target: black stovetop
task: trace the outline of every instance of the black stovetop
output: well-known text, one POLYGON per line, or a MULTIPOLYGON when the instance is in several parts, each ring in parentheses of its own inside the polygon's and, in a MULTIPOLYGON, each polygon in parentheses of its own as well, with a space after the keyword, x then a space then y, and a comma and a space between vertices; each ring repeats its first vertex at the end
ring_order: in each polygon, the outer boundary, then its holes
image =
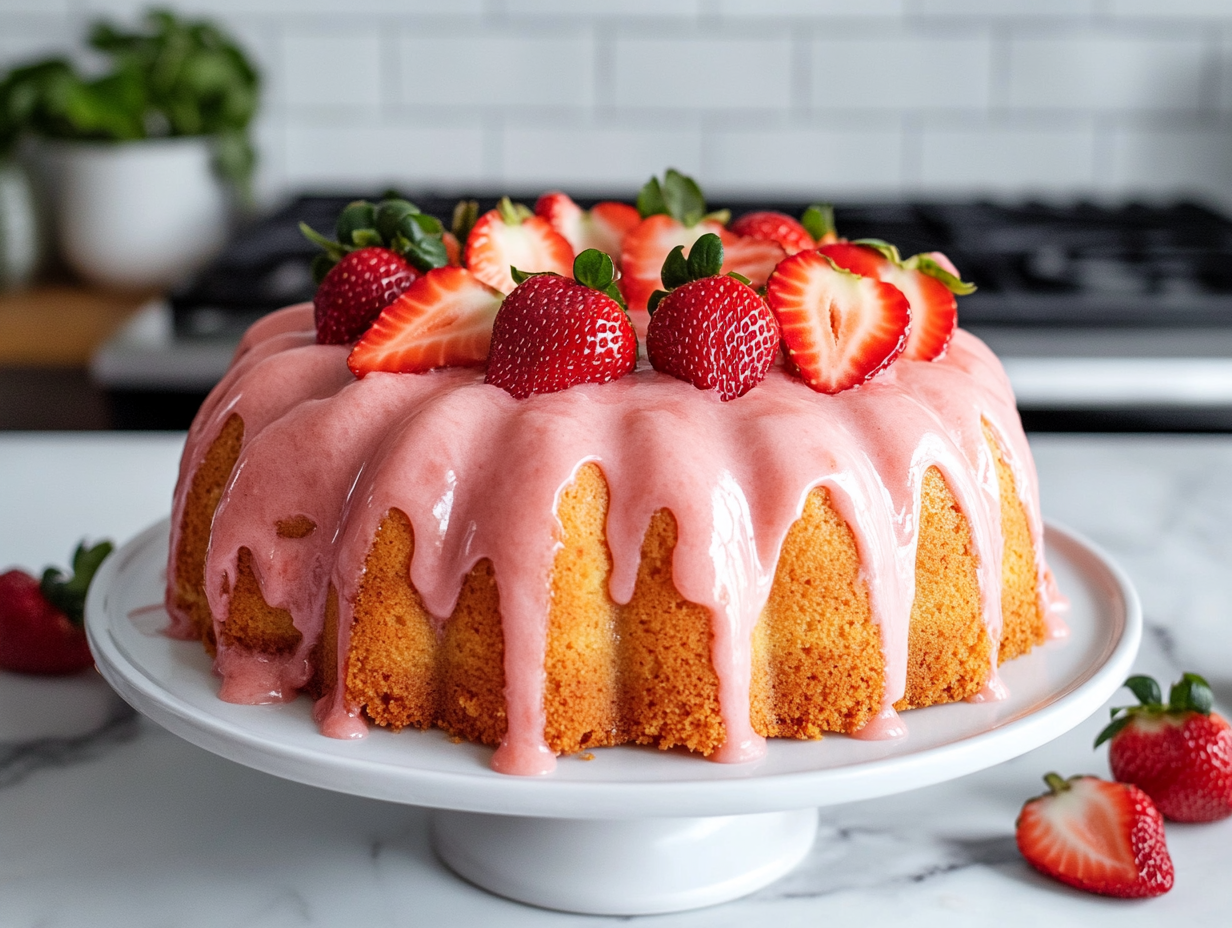
MULTIPOLYGON (((1004 205, 981 202, 836 203, 837 226, 845 238, 879 237, 896 245, 903 254, 943 250, 979 290, 959 302, 961 323, 980 326, 1116 327, 1232 326, 1232 221, 1202 206, 1186 203, 1164 206, 1134 204, 1112 207, 1083 203, 1062 206, 1039 203, 1004 205)), ((314 288, 308 266, 317 249, 297 230, 300 220, 329 235, 339 210, 354 196, 301 196, 273 214, 240 230, 220 257, 171 296, 178 337, 236 335, 257 317, 282 305, 311 299, 314 288)), ((753 209, 777 209, 798 216, 807 203, 761 199, 718 201, 713 206, 731 208, 734 215, 753 209)), ((423 210, 448 220, 458 197, 435 194, 411 197, 423 210)), ((477 196, 482 210, 495 205, 495 196, 477 196)), ((578 198, 584 207, 595 201, 578 198)))

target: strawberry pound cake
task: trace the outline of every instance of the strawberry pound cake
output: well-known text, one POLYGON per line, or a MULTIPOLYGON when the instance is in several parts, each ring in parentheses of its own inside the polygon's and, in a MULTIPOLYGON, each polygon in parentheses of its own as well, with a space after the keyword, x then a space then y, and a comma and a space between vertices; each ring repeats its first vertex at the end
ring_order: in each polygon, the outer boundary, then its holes
POLYGON ((325 736, 361 738, 370 726, 440 728, 453 737, 492 745, 494 770, 531 776, 552 771, 557 755, 630 742, 688 749, 726 763, 761 757, 767 737, 901 737, 903 710, 939 703, 1003 698, 997 666, 1064 632, 1061 599, 1045 564, 1034 468, 1006 376, 989 349, 956 326, 956 295, 970 289, 942 254, 903 258, 886 242, 841 240, 824 205, 797 218, 764 212, 737 219, 707 210, 695 183, 673 171, 643 187, 635 206, 608 202, 584 211, 563 193, 544 194, 533 211, 506 200, 486 215, 461 202, 449 229, 404 200, 352 204, 340 215, 334 239, 305 230, 323 246, 316 302, 275 312, 253 326, 190 429, 174 501, 167 592, 172 635, 200 640, 214 656, 222 700, 258 704, 311 696, 325 736))

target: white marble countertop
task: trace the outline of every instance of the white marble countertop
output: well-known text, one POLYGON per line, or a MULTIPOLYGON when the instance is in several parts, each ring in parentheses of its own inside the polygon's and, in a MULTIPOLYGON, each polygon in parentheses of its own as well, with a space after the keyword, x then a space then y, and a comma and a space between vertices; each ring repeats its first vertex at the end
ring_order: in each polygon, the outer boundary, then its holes
MULTIPOLYGON (((61 681, 0 674, 0 926, 217 926, 583 925, 606 919, 544 911, 502 900, 455 878, 429 851, 425 810, 350 797, 280 780, 211 755, 131 715, 92 673, 61 681)), ((1205 826, 1167 826, 1177 877, 1174 891, 1159 899, 1127 903, 1078 893, 1037 875, 1019 858, 1013 843, 1013 821, 1024 799, 1041 791, 1044 771, 1107 773, 1105 753, 1089 747, 1107 715, 1103 711, 1064 737, 1009 763, 945 784, 885 799, 821 809, 821 834, 813 852, 794 873, 748 898, 711 909, 636 920, 663 925, 838 924, 949 926, 1218 924, 1232 908, 1232 820, 1205 826)), ((1184 669, 1205 674, 1224 708, 1232 706, 1232 474, 1232 437, 1050 436, 1033 440, 1046 515, 1095 539, 1127 569, 1141 593, 1148 631, 1136 667, 1169 683, 1184 669)), ((126 538, 167 513, 182 436, 133 434, 27 435, 0 434, 0 568, 63 563, 80 536, 126 538)))

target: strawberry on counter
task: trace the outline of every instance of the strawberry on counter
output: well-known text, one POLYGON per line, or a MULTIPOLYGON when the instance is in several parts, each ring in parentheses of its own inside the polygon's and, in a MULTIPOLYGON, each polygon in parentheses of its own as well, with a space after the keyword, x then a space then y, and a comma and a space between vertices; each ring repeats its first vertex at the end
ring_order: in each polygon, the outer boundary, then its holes
POLYGON ((93 665, 93 659, 88 647, 84 630, 84 607, 87 590, 95 572, 114 547, 108 540, 87 549, 83 543, 78 545, 72 560, 73 577, 65 577, 58 568, 48 567, 40 581, 22 570, 12 569, 0 575, 0 669, 32 674, 58 675, 74 673, 93 665))
POLYGON ((1146 794, 1130 784, 1108 782, 1092 776, 1077 776, 1066 780, 1052 772, 1044 777, 1050 791, 1025 803, 1016 824, 1016 842, 1025 859, 1040 872, 1074 887, 1098 894, 1128 898, 1158 896, 1173 888, 1174 866, 1166 846, 1162 816, 1146 794))
POLYGON ((1186 673, 1171 689, 1168 703, 1164 705, 1159 684, 1150 676, 1131 676, 1123 684, 1137 696, 1141 705, 1112 709, 1113 720, 1099 735, 1094 745, 1109 742, 1109 763, 1116 780, 1134 784, 1149 795, 1166 818, 1182 822, 1208 822, 1232 816, 1232 728, 1222 716, 1212 711, 1213 695, 1207 682, 1198 674, 1186 673))

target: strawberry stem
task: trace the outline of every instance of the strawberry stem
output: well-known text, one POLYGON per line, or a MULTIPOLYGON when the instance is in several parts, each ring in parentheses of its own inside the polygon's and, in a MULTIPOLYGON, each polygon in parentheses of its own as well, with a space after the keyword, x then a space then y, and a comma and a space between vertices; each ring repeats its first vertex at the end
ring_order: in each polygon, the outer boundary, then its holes
POLYGON ((1054 772, 1049 772, 1042 777, 1054 796, 1070 789, 1070 783, 1058 774, 1054 772))
POLYGON ((1213 702, 1213 694, 1206 680, 1199 675, 1187 672, 1183 674, 1181 680, 1172 686, 1169 698, 1169 711, 1175 713, 1193 711, 1205 715, 1210 715, 1213 702))
POLYGON ((465 245, 471 230, 477 221, 479 214, 478 202, 474 200, 459 200, 454 209, 451 224, 451 231, 461 245, 465 245))
POLYGON ((829 203, 810 205, 804 212, 801 218, 801 223, 814 241, 819 243, 829 235, 836 235, 836 228, 833 207, 829 203))
POLYGON ((516 204, 506 195, 498 203, 497 210, 501 219, 506 225, 515 226, 519 225, 533 214, 524 204, 516 204))

